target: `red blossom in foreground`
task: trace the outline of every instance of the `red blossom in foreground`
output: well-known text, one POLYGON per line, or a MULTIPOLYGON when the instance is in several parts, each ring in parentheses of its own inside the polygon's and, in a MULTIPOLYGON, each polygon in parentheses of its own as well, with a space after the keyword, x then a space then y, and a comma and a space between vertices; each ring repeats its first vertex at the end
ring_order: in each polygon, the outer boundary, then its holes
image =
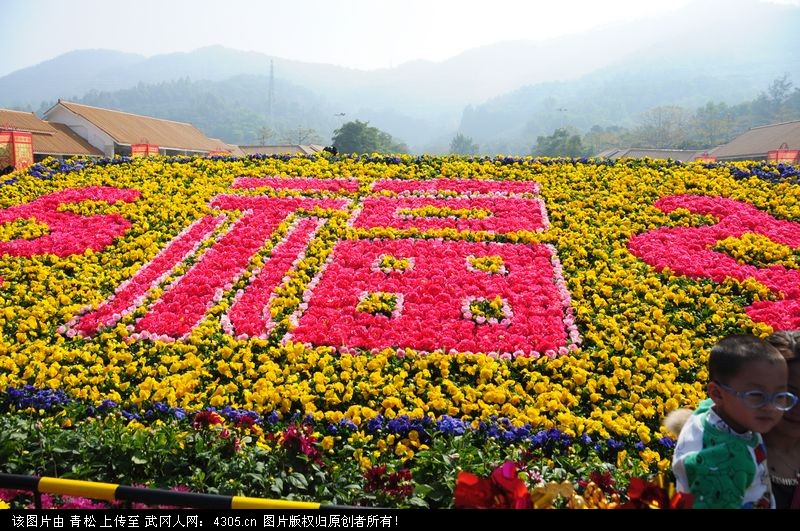
POLYGON ((365 492, 378 492, 389 497, 406 499, 413 494, 414 488, 412 481, 411 471, 405 468, 395 472, 387 473, 387 466, 373 466, 365 472, 366 483, 364 487, 365 492))
POLYGON ((598 487, 606 494, 611 494, 615 492, 614 486, 615 482, 610 472, 607 471, 602 473, 596 471, 592 471, 588 480, 579 480, 578 485, 585 488, 591 481, 593 483, 598 487))
POLYGON ((282 446, 288 450, 301 453, 308 457, 311 461, 322 464, 321 453, 317 447, 317 439, 313 435, 313 431, 311 427, 307 425, 293 423, 289 425, 282 435, 282 446))
POLYGON ((617 507, 621 509, 690 509, 693 505, 693 498, 691 494, 683 493, 676 493, 671 496, 666 488, 654 482, 649 482, 640 478, 634 477, 630 482, 627 494, 630 500, 617 507))
POLYGON ((489 478, 481 478, 469 472, 459 472, 456 483, 454 504, 456 508, 517 509, 533 509, 533 503, 527 486, 518 476, 517 464, 512 461, 507 461, 492 472, 489 478))
POLYGON ((235 423, 235 427, 246 430, 252 429, 256 424, 255 419, 249 416, 240 416, 235 423))
POLYGON ((10 502, 14 500, 18 496, 21 494, 21 491, 13 489, 0 489, 0 501, 10 502))
POLYGON ((217 413, 212 411, 201 411, 195 415, 192 425, 194 429, 198 429, 206 427, 213 425, 224 424, 224 418, 217 413))
MULTIPOLYGON (((41 505, 42 509, 109 509, 109 504, 102 501, 97 501, 82 497, 66 496, 59 496, 43 493, 41 496, 41 505)), ((26 509, 35 509, 35 504, 29 504, 26 509)))

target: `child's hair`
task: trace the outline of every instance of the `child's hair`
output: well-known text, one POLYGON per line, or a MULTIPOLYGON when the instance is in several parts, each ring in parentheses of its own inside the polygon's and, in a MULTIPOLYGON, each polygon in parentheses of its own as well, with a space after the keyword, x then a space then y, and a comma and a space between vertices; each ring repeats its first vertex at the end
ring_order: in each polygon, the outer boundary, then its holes
POLYGON ((788 363, 800 360, 800 331, 794 330, 792 331, 781 331, 775 332, 766 338, 766 341, 778 349, 788 363))
POLYGON ((737 375, 746 364, 756 361, 764 361, 775 362, 785 359, 778 349, 769 342, 751 335, 731 335, 719 341, 711 350, 708 365, 710 380, 725 383, 731 378, 737 375))

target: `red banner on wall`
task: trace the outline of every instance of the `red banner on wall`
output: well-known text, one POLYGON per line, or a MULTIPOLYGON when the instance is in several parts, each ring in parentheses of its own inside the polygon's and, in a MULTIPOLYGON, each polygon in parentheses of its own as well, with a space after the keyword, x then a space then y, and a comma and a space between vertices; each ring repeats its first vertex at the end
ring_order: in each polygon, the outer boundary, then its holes
POLYGON ((33 164, 33 157, 32 134, 29 132, 9 130, 0 131, 0 170, 10 166, 16 169, 23 169, 33 164))

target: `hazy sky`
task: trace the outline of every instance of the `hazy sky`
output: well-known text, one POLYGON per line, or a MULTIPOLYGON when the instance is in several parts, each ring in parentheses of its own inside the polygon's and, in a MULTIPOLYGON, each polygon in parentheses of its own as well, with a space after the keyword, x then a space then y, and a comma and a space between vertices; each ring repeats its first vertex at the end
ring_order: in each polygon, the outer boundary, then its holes
MULTIPOLYGON (((183 52, 214 44, 242 50, 250 50, 289 59, 327 63, 362 69, 389 67, 417 59, 441 61, 471 48, 506 40, 524 39, 539 40, 614 23, 658 15, 688 4, 692 0, 305 0, 296 2, 291 0, 0 0, 0 76, 76 49, 105 48, 150 56, 163 53, 183 52)), ((763 0, 775 3, 800 4, 800 0, 763 0)))

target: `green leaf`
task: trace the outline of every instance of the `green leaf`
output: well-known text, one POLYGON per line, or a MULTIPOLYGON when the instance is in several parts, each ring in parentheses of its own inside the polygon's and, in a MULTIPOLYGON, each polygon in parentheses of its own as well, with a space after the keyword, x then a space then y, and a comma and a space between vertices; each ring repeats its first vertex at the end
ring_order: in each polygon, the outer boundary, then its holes
POLYGON ((302 474, 295 472, 287 477, 287 481, 293 486, 300 489, 306 489, 308 486, 308 481, 306 477, 302 474))

